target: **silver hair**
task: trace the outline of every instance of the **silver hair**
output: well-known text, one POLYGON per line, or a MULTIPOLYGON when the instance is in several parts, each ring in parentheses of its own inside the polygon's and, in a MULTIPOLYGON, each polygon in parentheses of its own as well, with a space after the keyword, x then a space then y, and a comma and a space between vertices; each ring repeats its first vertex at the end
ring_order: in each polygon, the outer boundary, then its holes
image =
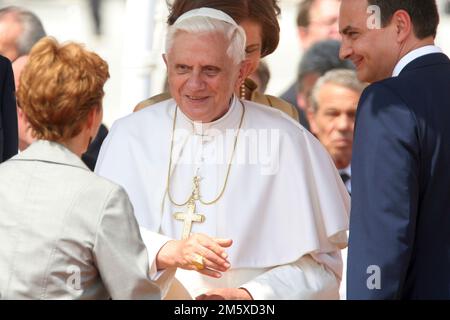
POLYGON ((196 34, 200 33, 209 34, 219 33, 224 35, 229 41, 229 45, 226 52, 236 65, 237 64, 241 63, 245 58, 246 35, 242 27, 228 23, 224 21, 204 16, 192 16, 170 26, 167 33, 166 40, 166 45, 165 50, 167 55, 172 48, 175 37, 180 31, 196 34))
POLYGON ((333 84, 341 86, 347 88, 360 94, 369 85, 358 80, 356 72, 354 70, 344 69, 335 69, 327 72, 322 77, 318 79, 313 88, 311 93, 310 100, 310 106, 311 110, 315 113, 317 112, 319 107, 318 102, 318 95, 322 88, 326 84, 333 84))
POLYGON ((16 47, 18 52, 18 56, 27 55, 31 50, 35 43, 39 41, 42 38, 46 36, 45 30, 39 18, 32 12, 23 8, 15 6, 11 6, 0 9, 0 21, 6 14, 12 14, 22 26, 23 30, 21 34, 16 41, 16 47))

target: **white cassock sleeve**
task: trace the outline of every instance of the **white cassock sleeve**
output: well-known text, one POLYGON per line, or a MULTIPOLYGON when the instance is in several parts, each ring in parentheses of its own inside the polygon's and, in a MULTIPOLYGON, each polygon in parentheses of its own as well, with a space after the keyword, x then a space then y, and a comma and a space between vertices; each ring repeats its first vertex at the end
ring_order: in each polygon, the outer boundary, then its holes
POLYGON ((322 264, 318 262, 310 255, 303 255, 300 259, 293 263, 279 266, 273 268, 241 286, 251 294, 254 300, 326 300, 330 299, 339 300, 339 287, 340 281, 334 273, 322 264))
POLYGON ((162 299, 166 296, 174 278, 176 272, 176 268, 171 268, 159 271, 157 271, 156 260, 157 255, 163 246, 169 241, 173 239, 151 231, 141 226, 139 227, 142 239, 147 249, 148 257, 150 264, 150 268, 149 273, 150 279, 154 281, 160 287, 162 299))

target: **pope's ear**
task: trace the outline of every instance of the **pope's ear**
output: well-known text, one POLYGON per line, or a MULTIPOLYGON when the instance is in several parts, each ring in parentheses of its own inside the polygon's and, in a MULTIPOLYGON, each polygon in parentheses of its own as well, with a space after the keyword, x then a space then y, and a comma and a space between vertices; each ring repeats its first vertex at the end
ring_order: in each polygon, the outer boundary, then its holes
POLYGON ((166 54, 162 54, 162 57, 166 66, 166 69, 168 67, 167 56, 166 54))

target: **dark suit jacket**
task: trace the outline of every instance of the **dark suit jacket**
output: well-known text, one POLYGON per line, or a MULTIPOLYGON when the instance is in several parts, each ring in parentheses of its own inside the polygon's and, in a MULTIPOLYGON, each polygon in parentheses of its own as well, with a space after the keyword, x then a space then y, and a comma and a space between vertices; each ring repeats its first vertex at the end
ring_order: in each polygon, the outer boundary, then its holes
POLYGON ((348 299, 450 299, 450 60, 443 54, 437 53, 423 56, 409 63, 398 76, 371 85, 364 91, 359 104, 356 122, 352 164, 352 207, 350 219, 350 232, 347 277, 348 299))
POLYGON ((14 156, 18 151, 18 139, 17 116, 14 79, 11 63, 7 58, 0 56, 0 163, 14 156))
POLYGON ((87 150, 82 156, 82 160, 91 171, 94 171, 99 152, 102 144, 108 133, 108 130, 104 124, 101 124, 99 128, 98 132, 95 138, 90 144, 87 150))

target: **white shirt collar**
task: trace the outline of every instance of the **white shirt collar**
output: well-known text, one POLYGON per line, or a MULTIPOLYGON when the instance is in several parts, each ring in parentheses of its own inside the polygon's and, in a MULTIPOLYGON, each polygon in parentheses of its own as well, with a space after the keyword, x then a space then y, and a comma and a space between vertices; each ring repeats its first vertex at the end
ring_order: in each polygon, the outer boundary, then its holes
POLYGON ((345 186, 350 194, 352 189, 351 184, 351 164, 345 168, 341 169, 338 170, 338 171, 340 175, 345 174, 347 174, 348 175, 350 179, 349 179, 345 182, 345 186))
POLYGON ((349 175, 351 178, 351 164, 349 164, 346 168, 340 169, 338 170, 339 174, 345 173, 349 175))
POLYGON ((395 67, 393 73, 392 77, 397 77, 400 73, 409 63, 418 58, 425 55, 435 53, 442 53, 442 51, 439 47, 432 45, 428 45, 414 50, 410 52, 400 59, 400 60, 395 67))

